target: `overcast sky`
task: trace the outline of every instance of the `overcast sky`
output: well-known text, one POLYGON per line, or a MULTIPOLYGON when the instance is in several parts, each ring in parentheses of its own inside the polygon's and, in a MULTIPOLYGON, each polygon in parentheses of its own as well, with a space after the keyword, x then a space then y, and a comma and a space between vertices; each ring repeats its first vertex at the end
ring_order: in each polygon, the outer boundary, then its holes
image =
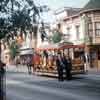
MULTIPOLYGON (((80 8, 84 7, 84 5, 90 0, 34 0, 36 4, 41 5, 48 5, 48 6, 51 10, 55 10, 59 8, 66 7, 73 7, 80 8)), ((43 19, 47 22, 51 22, 55 20, 54 15, 53 17, 51 12, 48 13, 46 13, 43 15, 43 19)))
POLYGON ((35 0, 35 2, 37 2, 39 4, 45 4, 49 6, 50 8, 55 9, 66 6, 67 7, 78 7, 79 8, 84 6, 89 0, 35 0))

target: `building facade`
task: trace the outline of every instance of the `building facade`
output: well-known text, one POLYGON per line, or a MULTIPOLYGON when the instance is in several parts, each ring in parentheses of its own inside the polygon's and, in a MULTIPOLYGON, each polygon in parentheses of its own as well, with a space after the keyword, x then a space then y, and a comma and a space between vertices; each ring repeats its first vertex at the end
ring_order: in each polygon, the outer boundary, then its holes
POLYGON ((65 34, 69 34, 69 41, 72 41, 74 44, 85 45, 85 52, 88 56, 89 54, 90 62, 90 66, 89 64, 88 69, 89 69, 93 70, 92 69, 96 71, 99 71, 100 69, 100 0, 90 0, 82 9, 77 11, 77 12, 72 14, 71 16, 65 16, 67 17, 63 18, 63 22, 61 22, 61 28, 63 33, 65 34))

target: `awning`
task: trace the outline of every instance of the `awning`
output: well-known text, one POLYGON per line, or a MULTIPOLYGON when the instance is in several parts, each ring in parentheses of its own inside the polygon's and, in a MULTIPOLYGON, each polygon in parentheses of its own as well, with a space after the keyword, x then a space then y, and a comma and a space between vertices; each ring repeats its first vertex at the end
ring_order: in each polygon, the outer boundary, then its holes
POLYGON ((49 45, 42 45, 38 47, 40 48, 37 48, 37 52, 39 50, 54 50, 59 49, 59 45, 57 44, 51 44, 49 45))
POLYGON ((32 49, 24 49, 20 51, 20 55, 33 55, 34 54, 34 50, 32 49))
POLYGON ((54 44, 46 45, 42 45, 38 48, 36 49, 37 51, 46 50, 58 50, 62 49, 75 48, 84 48, 86 46, 82 45, 76 45, 65 43, 63 44, 54 44))

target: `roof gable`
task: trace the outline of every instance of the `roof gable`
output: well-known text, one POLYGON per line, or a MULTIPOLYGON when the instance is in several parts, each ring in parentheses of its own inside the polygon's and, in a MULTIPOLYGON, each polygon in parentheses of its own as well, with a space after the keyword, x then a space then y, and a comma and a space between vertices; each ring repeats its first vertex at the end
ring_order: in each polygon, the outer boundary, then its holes
POLYGON ((100 8, 100 0, 91 0, 83 7, 82 11, 95 10, 99 10, 100 8))

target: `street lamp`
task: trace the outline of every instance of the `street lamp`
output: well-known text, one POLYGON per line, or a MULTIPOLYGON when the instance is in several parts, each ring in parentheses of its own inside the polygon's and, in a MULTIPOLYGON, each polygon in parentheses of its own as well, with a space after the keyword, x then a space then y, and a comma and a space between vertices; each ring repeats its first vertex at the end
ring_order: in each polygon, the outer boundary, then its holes
POLYGON ((85 33, 85 39, 86 51, 85 52, 89 55, 90 61, 90 66, 92 66, 92 55, 90 51, 90 48, 86 46, 89 45, 91 46, 92 45, 92 41, 93 37, 92 39, 92 34, 89 33, 89 25, 91 22, 91 18, 89 17, 85 14, 84 13, 83 19, 84 19, 85 33), (87 40, 88 38, 88 42, 87 40), (88 49, 87 50, 87 48, 88 48, 88 49))

